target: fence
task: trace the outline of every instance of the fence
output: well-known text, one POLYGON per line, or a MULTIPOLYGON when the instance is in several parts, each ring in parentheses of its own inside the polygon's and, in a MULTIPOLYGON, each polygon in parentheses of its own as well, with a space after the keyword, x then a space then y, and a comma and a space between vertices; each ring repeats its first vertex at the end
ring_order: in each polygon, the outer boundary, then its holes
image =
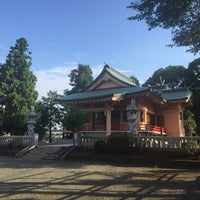
POLYGON ((16 146, 20 145, 25 146, 31 145, 35 143, 35 140, 38 139, 31 136, 0 136, 0 146, 7 146, 9 145, 16 146))
POLYGON ((106 138, 106 132, 104 131, 94 131, 86 132, 82 131, 78 133, 77 137, 76 142, 79 147, 86 147, 93 148, 94 143, 98 140, 104 140, 105 142, 106 138))
MULTIPOLYGON (((200 152, 200 137, 180 137, 160 136, 143 136, 145 137, 139 136, 135 136, 133 137, 134 143, 133 141, 133 146, 146 149, 156 149, 172 151, 191 150, 199 150, 200 152)), ((97 134, 93 136, 90 133, 89 135, 85 134, 86 135, 79 135, 77 139, 78 143, 77 141, 78 146, 82 147, 86 147, 93 148, 94 143, 98 140, 106 140, 106 136, 103 134, 97 134)))
POLYGON ((200 137, 179 137, 161 136, 147 136, 143 137, 134 137, 134 142, 135 146, 137 146, 143 148, 157 149, 170 150, 184 150, 199 149, 200 151, 200 137))

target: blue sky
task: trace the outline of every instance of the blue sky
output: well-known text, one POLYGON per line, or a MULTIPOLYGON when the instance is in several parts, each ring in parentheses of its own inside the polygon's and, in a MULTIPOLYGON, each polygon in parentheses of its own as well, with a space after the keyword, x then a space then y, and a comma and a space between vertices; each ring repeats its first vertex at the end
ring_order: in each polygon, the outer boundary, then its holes
POLYGON ((186 48, 178 47, 170 48, 165 46, 171 43, 171 35, 169 30, 157 29, 150 31, 147 30, 147 25, 143 22, 135 22, 126 19, 135 13, 127 7, 132 0, 0 0, 0 5, 1 9, 0 16, 0 62, 4 62, 11 46, 14 46, 16 39, 23 37, 27 39, 32 56, 32 65, 31 69, 37 77, 37 86, 40 96, 45 96, 48 90, 57 90, 60 94, 65 89, 70 89, 68 75, 72 69, 77 68, 77 63, 88 64, 92 69, 95 78, 102 69, 104 63, 108 64, 128 76, 135 75, 141 83, 145 82, 157 69, 171 65, 182 65, 188 68, 188 63, 199 57, 186 52, 186 48))

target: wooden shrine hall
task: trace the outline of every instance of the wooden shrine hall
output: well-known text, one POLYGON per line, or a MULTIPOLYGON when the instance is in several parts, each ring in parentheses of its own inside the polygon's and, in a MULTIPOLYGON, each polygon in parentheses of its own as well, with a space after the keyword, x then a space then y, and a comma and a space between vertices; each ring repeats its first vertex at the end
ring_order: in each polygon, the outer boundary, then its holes
POLYGON ((141 87, 136 85, 134 81, 108 65, 105 65, 102 71, 94 81, 82 92, 58 98, 58 102, 61 104, 77 106, 81 110, 85 112, 86 118, 86 122, 83 131, 89 132, 90 131, 105 131, 106 135, 110 135, 113 132, 124 132, 129 131, 129 126, 127 118, 127 105, 129 105, 132 99, 134 99, 138 108, 137 117, 137 129, 139 135, 164 135, 180 137, 185 136, 183 117, 183 112, 185 107, 191 106, 191 98, 192 92, 187 88, 183 88, 173 89, 169 88, 141 87))

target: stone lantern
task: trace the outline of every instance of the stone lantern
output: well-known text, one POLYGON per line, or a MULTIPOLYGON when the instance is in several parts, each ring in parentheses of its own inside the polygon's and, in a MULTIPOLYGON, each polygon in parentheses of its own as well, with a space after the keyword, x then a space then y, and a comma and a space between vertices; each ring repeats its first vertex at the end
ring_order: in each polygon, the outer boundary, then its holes
POLYGON ((31 107, 31 110, 29 112, 27 116, 27 128, 28 128, 27 132, 28 136, 32 136, 35 141, 36 141, 36 135, 34 131, 36 120, 36 114, 34 110, 34 107, 31 107))
POLYGON ((129 125, 130 134, 134 135, 138 135, 137 126, 137 115, 138 109, 136 105, 135 99, 132 99, 130 105, 127 105, 127 117, 129 125))

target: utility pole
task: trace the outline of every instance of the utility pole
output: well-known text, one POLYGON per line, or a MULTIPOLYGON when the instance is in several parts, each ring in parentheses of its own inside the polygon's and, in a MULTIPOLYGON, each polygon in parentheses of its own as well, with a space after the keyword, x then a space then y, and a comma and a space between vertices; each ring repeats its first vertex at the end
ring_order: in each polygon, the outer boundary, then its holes
POLYGON ((49 108, 49 143, 52 143, 52 129, 51 131, 52 127, 52 100, 50 97, 49 108))

